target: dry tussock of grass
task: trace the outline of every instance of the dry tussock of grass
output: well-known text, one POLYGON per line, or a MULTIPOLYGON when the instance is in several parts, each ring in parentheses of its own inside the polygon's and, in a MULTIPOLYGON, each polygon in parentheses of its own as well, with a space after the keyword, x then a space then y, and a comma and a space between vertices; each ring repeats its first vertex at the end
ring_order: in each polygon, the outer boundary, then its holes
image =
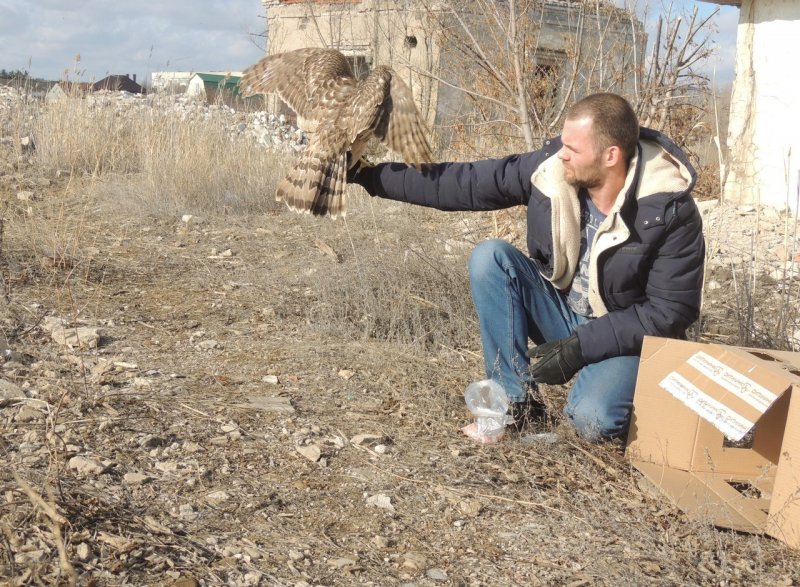
POLYGON ((434 350, 472 348, 479 347, 477 321, 470 295, 466 267, 470 249, 469 245, 447 252, 445 242, 455 231, 447 225, 455 226, 457 219, 440 212, 392 204, 359 196, 360 188, 351 188, 350 213, 345 223, 322 223, 317 219, 309 219, 309 229, 316 232, 319 247, 331 246, 342 262, 331 264, 329 271, 316 273, 313 277, 318 304, 308 309, 311 324, 362 340, 374 339, 404 344, 423 352, 434 350), (437 222, 440 228, 431 230, 437 222))
POLYGON ((137 145, 137 127, 134 121, 122 115, 113 103, 85 100, 78 97, 69 97, 44 104, 36 114, 35 129, 38 162, 46 168, 74 173, 100 174, 105 173, 128 173, 138 169, 137 145))
POLYGON ((44 104, 34 115, 38 162, 45 168, 102 178, 99 189, 108 192, 114 205, 126 207, 131 211, 155 215, 204 212, 244 214, 269 210, 275 206, 273 195, 278 182, 288 168, 289 158, 265 150, 252 141, 232 139, 229 120, 218 110, 201 119, 186 117, 173 110, 154 108, 126 108, 113 101, 90 100, 72 97, 44 104))
POLYGON ((168 113, 153 112, 152 117, 145 121, 142 133, 141 162, 140 171, 130 186, 147 210, 165 208, 178 211, 195 210, 242 214, 265 211, 275 207, 274 195, 277 184, 288 169, 289 158, 267 151, 250 141, 231 141, 223 120, 214 116, 200 124, 187 123, 168 113))

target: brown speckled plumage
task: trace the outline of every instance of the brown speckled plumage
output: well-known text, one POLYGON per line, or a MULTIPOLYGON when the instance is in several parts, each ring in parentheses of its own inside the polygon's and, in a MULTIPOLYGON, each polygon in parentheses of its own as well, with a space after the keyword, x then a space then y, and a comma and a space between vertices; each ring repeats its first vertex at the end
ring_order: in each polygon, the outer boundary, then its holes
POLYGON ((345 194, 348 150, 352 152, 351 164, 356 164, 364 152, 370 137, 375 136, 412 166, 432 162, 432 153, 426 137, 426 130, 407 85, 389 67, 377 66, 362 80, 356 80, 346 58, 338 51, 331 49, 308 48, 267 56, 244 71, 240 84, 245 96, 261 93, 277 93, 297 114, 302 125, 313 131, 307 148, 278 187, 276 198, 286 202, 291 209, 316 215, 344 216, 346 211, 345 194))

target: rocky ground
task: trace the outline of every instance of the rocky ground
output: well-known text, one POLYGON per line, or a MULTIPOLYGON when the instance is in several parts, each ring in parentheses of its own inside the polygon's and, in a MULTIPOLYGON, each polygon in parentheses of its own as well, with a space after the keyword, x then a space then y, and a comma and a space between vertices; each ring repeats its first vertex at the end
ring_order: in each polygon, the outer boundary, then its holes
MULTIPOLYGON (((478 339, 466 289, 465 261, 472 243, 491 235, 519 238, 517 215, 445 215, 366 199, 353 207, 346 224, 300 217, 281 208, 256 216, 158 218, 121 214, 89 181, 54 176, 7 148, 0 169, 0 197, 6 203, 1 254, 3 359, 0 374, 0 580, 9 584, 178 585, 572 585, 640 584, 791 585, 800 581, 800 555, 771 538, 722 530, 689 518, 653 492, 626 460, 620 445, 586 445, 556 421, 557 442, 539 444, 522 435, 491 446, 479 446, 459 432, 470 421, 461 392, 481 371, 478 339)), ((706 314, 697 331, 701 339, 733 344, 745 330, 756 341, 780 338, 783 349, 796 342, 797 238, 794 221, 766 210, 705 205, 710 252, 706 314), (780 329, 773 319, 782 311, 787 316, 780 329), (747 299, 766 304, 748 312, 747 299)), ((553 387, 547 394, 555 414, 565 390, 553 387)))

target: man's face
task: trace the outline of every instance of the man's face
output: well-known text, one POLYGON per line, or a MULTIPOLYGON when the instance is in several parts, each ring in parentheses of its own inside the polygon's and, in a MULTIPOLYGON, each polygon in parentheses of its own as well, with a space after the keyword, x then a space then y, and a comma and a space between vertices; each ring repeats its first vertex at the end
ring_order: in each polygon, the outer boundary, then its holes
POLYGON ((604 168, 601 164, 601 153, 596 153, 592 138, 592 122, 590 118, 581 118, 574 120, 566 120, 561 136, 563 145, 558 155, 564 165, 565 177, 567 182, 574 187, 591 189, 602 185, 604 181, 604 168))

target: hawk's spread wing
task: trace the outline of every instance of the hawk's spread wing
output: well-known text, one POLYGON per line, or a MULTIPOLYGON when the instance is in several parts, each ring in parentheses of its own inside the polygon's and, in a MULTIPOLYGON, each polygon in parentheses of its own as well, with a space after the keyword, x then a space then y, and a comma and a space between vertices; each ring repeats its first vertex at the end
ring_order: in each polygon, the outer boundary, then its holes
POLYGON ((356 84, 348 61, 340 52, 330 49, 308 48, 267 56, 244 71, 240 83, 245 97, 260 93, 277 93, 300 117, 317 122, 329 115, 332 110, 338 110, 341 103, 356 84))
POLYGON ((286 202, 291 209, 316 215, 344 216, 346 212, 346 180, 347 152, 352 151, 353 164, 361 156, 370 137, 376 136, 408 163, 418 167, 421 163, 432 162, 432 153, 426 138, 425 126, 417 110, 410 89, 389 67, 378 66, 363 80, 356 83, 346 58, 336 50, 307 48, 265 57, 245 71, 240 83, 246 96, 258 93, 277 93, 301 118, 318 123, 307 148, 277 188, 276 198, 286 202))
POLYGON ((390 90, 393 73, 388 67, 377 67, 368 76, 359 82, 352 93, 353 97, 347 115, 341 122, 346 124, 350 142, 354 142, 359 138, 368 139, 365 133, 372 135, 376 126, 384 116, 384 111, 391 99, 390 90))
POLYGON ((389 94, 380 109, 378 120, 373 134, 380 139, 393 151, 401 155, 405 162, 418 168, 421 163, 433 163, 433 154, 426 137, 427 131, 424 123, 416 107, 411 90, 396 73, 392 73, 389 94))

